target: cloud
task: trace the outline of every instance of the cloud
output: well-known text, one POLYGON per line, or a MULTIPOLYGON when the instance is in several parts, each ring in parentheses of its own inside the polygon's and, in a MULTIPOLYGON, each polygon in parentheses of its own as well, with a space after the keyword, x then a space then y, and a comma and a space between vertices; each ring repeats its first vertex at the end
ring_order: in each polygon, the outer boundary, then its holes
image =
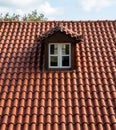
POLYGON ((60 15, 64 14, 63 13, 63 9, 62 8, 58 8, 57 6, 57 8, 53 8, 50 4, 51 3, 45 2, 41 5, 40 6, 39 10, 43 12, 44 14, 50 16, 53 20, 54 18, 54 16, 60 15), (58 15, 56 15, 56 14, 57 14, 58 15))
POLYGON ((29 13, 34 10, 36 9, 38 12, 39 13, 43 13, 45 16, 46 17, 51 20, 54 19, 56 19, 56 16, 59 15, 59 16, 63 14, 63 9, 56 7, 52 7, 52 5, 48 2, 46 1, 48 0, 24 0, 23 2, 19 0, 8 0, 10 1, 4 0, 5 1, 1 0, 0 1, 0 13, 3 13, 4 14, 8 12, 11 14, 15 13, 18 14, 23 15, 29 13))
POLYGON ((102 10, 102 9, 113 5, 116 4, 116 1, 114 0, 82 0, 80 1, 81 7, 84 9, 82 10, 88 11, 88 12, 93 10, 98 11, 102 10))
POLYGON ((5 1, 1 0, 0 1, 0 6, 5 7, 11 7, 15 8, 19 7, 17 8, 21 7, 25 7, 38 5, 47 0, 23 0, 25 1, 17 0, 3 0, 5 1))

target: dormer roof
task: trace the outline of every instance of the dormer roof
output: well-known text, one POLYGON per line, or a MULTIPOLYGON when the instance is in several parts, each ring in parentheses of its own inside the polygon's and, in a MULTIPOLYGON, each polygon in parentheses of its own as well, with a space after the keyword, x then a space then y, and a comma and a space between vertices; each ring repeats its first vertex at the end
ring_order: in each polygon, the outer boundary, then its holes
POLYGON ((82 39, 82 34, 77 34, 79 33, 75 32, 71 29, 69 29, 62 25, 58 25, 60 26, 56 26, 50 29, 46 32, 43 33, 39 35, 37 35, 39 41, 42 41, 47 38, 58 32, 65 33, 63 34, 67 35, 73 39, 77 42, 80 42, 82 39))

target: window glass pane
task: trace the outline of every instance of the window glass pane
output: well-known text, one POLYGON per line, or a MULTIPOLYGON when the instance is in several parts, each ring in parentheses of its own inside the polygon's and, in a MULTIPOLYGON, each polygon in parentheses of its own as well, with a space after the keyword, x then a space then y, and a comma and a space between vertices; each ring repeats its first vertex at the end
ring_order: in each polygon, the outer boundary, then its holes
POLYGON ((58 57, 56 56, 51 56, 50 59, 51 57, 50 66, 58 66, 58 57))
POLYGON ((67 44, 63 44, 62 47, 62 55, 64 55, 69 54, 69 45, 67 44))
POLYGON ((50 54, 57 54, 58 52, 58 46, 54 44, 52 45, 50 45, 50 54))
POLYGON ((62 56, 62 66, 69 66, 69 56, 62 56))

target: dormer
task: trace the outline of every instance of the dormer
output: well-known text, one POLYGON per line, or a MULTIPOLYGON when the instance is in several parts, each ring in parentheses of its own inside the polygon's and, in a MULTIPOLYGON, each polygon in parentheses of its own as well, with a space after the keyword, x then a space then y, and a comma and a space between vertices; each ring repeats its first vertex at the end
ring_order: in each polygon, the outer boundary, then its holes
POLYGON ((75 52, 76 44, 80 42, 82 38, 82 35, 80 35, 72 31, 61 25, 62 26, 57 26, 42 34, 38 36, 39 43, 40 41, 41 43, 44 51, 43 52, 44 57, 43 58, 44 69, 47 70, 68 70, 75 69, 75 52))

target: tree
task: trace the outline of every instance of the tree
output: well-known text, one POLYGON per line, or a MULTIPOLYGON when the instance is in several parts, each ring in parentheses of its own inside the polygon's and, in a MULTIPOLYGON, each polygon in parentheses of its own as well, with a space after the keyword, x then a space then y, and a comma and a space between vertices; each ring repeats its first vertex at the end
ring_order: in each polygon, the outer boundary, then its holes
POLYGON ((36 10, 32 11, 33 12, 26 14, 28 15, 25 14, 22 18, 23 21, 43 21, 48 19, 46 18, 45 18, 43 14, 40 13, 39 15, 37 12, 37 10, 36 10))
POLYGON ((1 12, 0 17, 0 21, 21 21, 19 20, 24 21, 44 21, 48 19, 43 15, 45 14, 40 13, 39 15, 37 11, 38 10, 33 10, 35 11, 30 12, 32 13, 24 14, 25 15, 21 17, 19 14, 15 14, 15 13, 12 15, 11 15, 8 13, 7 12, 4 16, 1 12))

